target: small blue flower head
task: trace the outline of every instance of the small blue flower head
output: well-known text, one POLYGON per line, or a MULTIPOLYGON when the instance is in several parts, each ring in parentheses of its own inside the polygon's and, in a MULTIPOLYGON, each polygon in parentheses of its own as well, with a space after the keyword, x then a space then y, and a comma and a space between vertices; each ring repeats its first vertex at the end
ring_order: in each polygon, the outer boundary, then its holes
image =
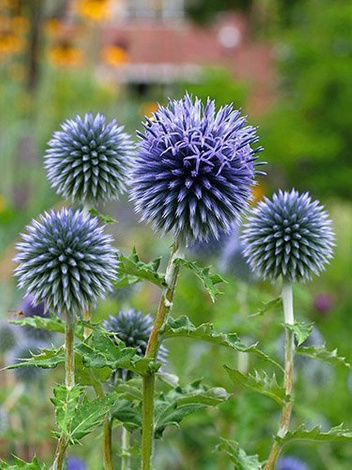
POLYGON ((292 456, 284 456, 279 459, 277 467, 278 470, 309 470, 309 466, 304 462, 296 457, 292 456))
MULTIPOLYGON (((37 304, 35 303, 32 294, 25 297, 20 305, 19 309, 21 313, 24 317, 34 317, 36 316, 44 318, 49 318, 49 313, 45 306, 45 302, 43 301, 37 304)), ((43 329, 35 328, 28 325, 24 325, 20 328, 28 338, 31 339, 36 340, 36 339, 44 341, 49 340, 53 337, 53 332, 48 331, 43 329)))
POLYGON ((85 461, 79 458, 75 457, 69 457, 67 460, 67 470, 86 470, 87 467, 85 461))
MULTIPOLYGON (((33 355, 37 355, 41 353, 41 347, 39 347, 38 342, 29 341, 25 341, 13 348, 7 357, 6 364, 9 366, 18 364, 24 362, 28 359, 30 359, 33 355)), ((44 369, 31 365, 16 368, 12 370, 18 380, 25 383, 29 384, 34 382, 42 376, 44 372, 44 369)))
POLYGON ((290 281, 299 281, 303 282, 311 279, 313 273, 318 275, 333 256, 334 235, 328 215, 318 201, 312 201, 308 193, 299 194, 296 190, 289 192, 280 192, 272 197, 272 201, 267 198, 257 204, 250 216, 244 230, 242 238, 245 245, 244 254, 247 258, 253 271, 259 274, 261 278, 275 281, 280 275, 290 281))
POLYGON ((68 120, 61 125, 62 130, 55 132, 48 144, 49 148, 45 155, 45 163, 48 179, 57 192, 65 198, 83 202, 93 202, 99 200, 105 201, 118 199, 120 193, 125 191, 125 184, 130 167, 130 161, 132 153, 132 142, 129 136, 123 132, 123 127, 118 127, 115 120, 106 125, 105 118, 102 114, 98 114, 94 117, 92 113, 88 113, 83 118, 76 116, 75 120, 68 120))
POLYGON ((0 325, 0 354, 3 354, 15 347, 18 341, 18 337, 17 337, 15 329, 15 326, 4 322, 3 321, 0 325))
POLYGON ((246 126, 246 118, 241 116, 239 111, 233 109, 232 105, 224 106, 216 113, 215 102, 209 99, 204 106, 197 97, 194 101, 187 93, 180 101, 169 101, 168 106, 160 106, 153 116, 153 120, 146 119, 144 134, 138 133, 142 139, 132 174, 132 197, 137 213, 141 214, 141 219, 152 223, 155 229, 164 233, 168 232, 181 239, 184 243, 206 240, 213 236, 218 239, 220 232, 229 232, 234 223, 245 208, 251 195, 251 187, 254 183, 256 154, 261 148, 254 149, 250 146, 257 141, 256 130, 250 126, 246 126))
POLYGON ((112 281, 116 280, 117 257, 116 252, 112 247, 112 237, 103 233, 103 227, 98 226, 98 219, 78 210, 74 211, 70 208, 64 208, 59 212, 52 211, 40 216, 40 222, 34 220, 31 225, 27 226, 27 233, 21 235, 24 241, 18 244, 18 253, 14 260, 20 263, 15 270, 19 287, 27 289, 27 295, 32 294, 35 303, 39 303, 44 300, 49 311, 56 313, 71 311, 75 313, 79 313, 88 308, 91 303, 95 303, 99 297, 103 297, 107 291, 112 290, 112 281))

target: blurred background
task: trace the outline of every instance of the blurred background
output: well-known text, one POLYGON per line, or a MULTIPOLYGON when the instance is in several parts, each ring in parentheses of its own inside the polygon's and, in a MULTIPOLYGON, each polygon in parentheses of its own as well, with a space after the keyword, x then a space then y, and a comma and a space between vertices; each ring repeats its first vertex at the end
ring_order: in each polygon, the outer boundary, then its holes
MULTIPOLYGON (((337 346, 342 355, 352 359, 351 271, 352 251, 352 167, 351 163, 352 127, 352 6, 349 0, 151 0, 0 0, 0 317, 4 322, 17 311, 24 293, 16 290, 12 272, 16 240, 26 224, 41 212, 62 203, 47 182, 43 162, 46 143, 64 120, 86 112, 102 112, 110 119, 115 118, 134 137, 143 120, 170 98, 180 98, 186 90, 202 99, 213 98, 219 106, 231 102, 248 116, 249 123, 258 127, 267 173, 254 190, 255 201, 279 189, 307 190, 324 204, 332 216, 337 236, 336 255, 327 272, 310 284, 296 289, 297 319, 316 322, 319 333, 330 350, 337 346)), ((187 419, 181 431, 170 430, 166 444, 158 450, 158 469, 230 469, 226 456, 219 457, 213 453, 219 436, 238 439, 249 452, 257 452, 264 459, 277 422, 269 420, 279 410, 265 398, 236 392, 234 398, 217 413, 212 411, 187 419)), ((182 274, 174 314, 187 313, 195 323, 213 321, 217 328, 262 340, 274 351, 280 338, 281 309, 252 321, 246 315, 257 310, 259 304, 277 296, 278 288, 250 281, 238 273, 228 272, 224 294, 214 306, 187 273, 182 274)), ((0 408, 7 417, 0 419, 0 458, 8 457, 13 450, 29 459, 35 449, 45 460, 51 451, 52 408, 42 409, 42 400, 34 405, 23 391, 9 404, 10 392, 19 379, 10 375, 0 379, 0 408), (34 426, 34 416, 40 416, 40 426, 34 426)), ((316 379, 312 364, 297 391, 300 402, 293 420, 330 427, 343 422, 352 426, 352 379, 345 370, 318 371, 316 379)), ((208 346, 170 344, 170 372, 180 375, 185 384, 189 378, 203 377, 212 385, 231 387, 222 371, 222 363, 235 360, 225 352, 218 355, 208 346)), ((125 196, 119 202, 99 209, 116 217, 119 223, 110 227, 122 252, 128 254, 135 244, 143 260, 159 255, 166 258, 170 241, 166 238, 154 245, 155 237, 149 228, 139 223, 125 196)), ((312 470, 348 469, 352 451, 340 444, 301 444, 288 448, 289 452, 302 458, 312 470)), ((147 286, 140 286, 128 300, 128 304, 154 313, 159 294, 147 286)), ((218 268, 225 240, 218 245, 190 250, 190 256, 218 268)), ((99 306, 97 316, 103 318, 125 305, 125 296, 115 296, 99 306)), ((97 436, 92 436, 90 454, 85 453, 89 469, 100 469, 100 463, 94 452, 97 436)), ((1 353, 1 362, 6 362, 6 354, 1 353)))

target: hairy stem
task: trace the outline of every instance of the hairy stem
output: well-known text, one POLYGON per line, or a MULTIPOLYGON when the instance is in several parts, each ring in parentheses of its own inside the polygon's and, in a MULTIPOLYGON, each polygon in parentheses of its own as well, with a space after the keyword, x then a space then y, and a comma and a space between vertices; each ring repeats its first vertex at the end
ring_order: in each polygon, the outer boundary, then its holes
POLYGON ((113 470, 112 449, 112 423, 111 418, 109 413, 105 417, 103 427, 103 452, 104 466, 105 470, 113 470))
MULTIPOLYGON (((285 371, 284 382, 286 397, 287 400, 283 406, 281 414, 279 429, 277 433, 278 437, 283 438, 288 433, 291 416, 293 403, 292 394, 293 384, 294 362, 295 345, 294 342, 294 334, 292 330, 286 327, 285 330, 286 339, 285 344, 285 371)), ((284 279, 282 286, 282 294, 285 324, 294 325, 294 319, 292 295, 292 284, 284 279)), ((265 470, 273 470, 282 448, 282 445, 275 440, 273 444, 267 461, 265 466, 265 470)))
MULTIPOLYGON (((65 337, 65 383, 67 391, 69 391, 73 388, 75 384, 74 363, 74 334, 75 318, 72 312, 67 312, 66 316, 65 337)), ((65 456, 66 449, 68 445, 68 441, 66 436, 63 431, 59 439, 55 454, 52 470, 62 470, 65 456)))
POLYGON ((130 455, 131 457, 130 450, 130 434, 128 430, 124 427, 122 427, 122 434, 121 441, 122 445, 121 460, 121 470, 130 470, 130 455))
MULTIPOLYGON (((179 256, 178 248, 179 244, 175 240, 166 271, 165 281, 167 285, 163 290, 154 324, 148 343, 146 353, 147 358, 156 359, 160 343, 160 332, 164 325, 172 308, 175 289, 179 271, 179 267, 174 264, 175 259, 179 256)), ((154 403, 155 381, 155 372, 149 372, 143 379, 143 410, 142 433, 142 470, 151 470, 151 462, 153 450, 154 418, 154 403)))

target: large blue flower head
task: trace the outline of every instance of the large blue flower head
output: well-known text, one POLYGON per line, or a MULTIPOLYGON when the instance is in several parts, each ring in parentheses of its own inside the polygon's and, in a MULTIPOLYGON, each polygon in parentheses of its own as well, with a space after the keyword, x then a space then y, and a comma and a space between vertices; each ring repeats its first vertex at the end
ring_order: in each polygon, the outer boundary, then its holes
POLYGON ((120 193, 125 192, 125 184, 130 166, 130 159, 132 152, 132 143, 129 135, 123 132, 123 127, 118 127, 114 120, 106 125, 105 118, 102 114, 98 114, 94 117, 92 113, 88 113, 83 118, 76 116, 75 120, 68 120, 61 125, 62 130, 54 133, 52 139, 48 142, 49 147, 45 155, 45 165, 50 183, 63 198, 84 202, 114 200, 118 198, 120 193))
POLYGON ((251 187, 254 183, 256 154, 261 148, 254 149, 250 146, 257 141, 256 131, 252 126, 246 126, 246 118, 241 116, 239 111, 233 109, 232 105, 224 106, 216 113, 215 102, 209 99, 204 106, 197 97, 194 101, 187 93, 180 101, 169 101, 168 106, 160 106, 152 120, 146 119, 144 134, 139 134, 142 139, 132 174, 132 198, 137 212, 141 214, 141 219, 152 223, 155 229, 164 233, 169 232, 186 243, 207 239, 213 236, 217 238, 221 232, 228 232, 246 206, 251 194, 251 187))
POLYGON ((22 234, 23 242, 18 244, 18 253, 15 259, 19 264, 14 273, 19 277, 19 287, 27 289, 27 295, 32 294, 34 302, 38 303, 44 300, 48 309, 56 313, 71 311, 75 313, 81 312, 112 288, 112 281, 116 280, 117 257, 116 252, 112 247, 112 237, 103 233, 103 227, 98 225, 98 219, 86 214, 82 211, 63 208, 60 212, 52 211, 40 216, 40 222, 34 220, 27 228, 27 233, 22 234))
POLYGON ((303 281, 311 279, 312 273, 317 274, 324 269, 333 254, 334 236, 330 221, 327 213, 318 201, 312 201, 308 193, 299 194, 296 190, 289 192, 280 192, 272 197, 272 201, 267 198, 257 204, 250 216, 244 230, 242 238, 245 245, 244 254, 248 259, 252 269, 263 278, 274 281, 280 276, 290 281, 303 281))

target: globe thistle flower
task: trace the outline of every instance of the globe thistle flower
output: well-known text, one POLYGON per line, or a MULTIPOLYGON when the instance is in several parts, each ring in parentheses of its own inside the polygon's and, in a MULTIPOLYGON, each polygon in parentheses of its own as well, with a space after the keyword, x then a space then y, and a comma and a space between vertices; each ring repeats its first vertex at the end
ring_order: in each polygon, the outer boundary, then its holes
MULTIPOLYGON (((153 327, 153 318, 151 314, 144 315, 142 311, 138 311, 133 308, 126 310, 120 310, 116 316, 110 315, 108 321, 103 321, 104 328, 113 333, 128 347, 132 347, 137 349, 136 353, 141 356, 145 355, 149 337, 153 327)), ((166 347, 165 349, 162 345, 159 350, 157 359, 162 362, 165 362, 167 354, 166 347)), ((120 371, 120 376, 126 381, 129 377, 128 371, 120 371)))
POLYGON ((132 152, 132 142, 129 135, 123 132, 123 127, 118 127, 115 120, 106 125, 105 118, 102 114, 98 114, 94 117, 92 113, 88 113, 83 118, 76 116, 75 120, 67 120, 61 126, 62 130, 55 132, 48 144, 49 148, 44 156, 48 179, 57 192, 65 198, 83 202, 117 200, 120 193, 124 192, 126 188, 125 184, 130 166, 130 159, 132 152))
POLYGON ((103 234, 103 227, 98 226, 98 220, 81 211, 64 208, 59 212, 52 211, 40 216, 40 222, 34 221, 27 228, 27 233, 21 235, 24 241, 18 244, 18 253, 15 260, 20 263, 14 272, 18 278, 19 287, 27 289, 27 295, 32 294, 35 304, 45 300, 48 309, 56 313, 67 312, 80 313, 108 291, 112 289, 112 281, 116 280, 116 273, 117 260, 115 250, 111 247, 112 240, 111 236, 103 234))
POLYGON ((328 215, 318 201, 312 201, 308 193, 299 194, 296 190, 289 192, 280 192, 272 197, 272 201, 267 198, 257 204, 245 227, 242 239, 246 246, 244 252, 253 271, 257 272, 262 278, 274 281, 280 276, 291 282, 310 280, 313 273, 318 275, 332 256, 334 243, 334 236, 328 215))
MULTIPOLYGON (((7 366, 19 364, 23 362, 27 359, 31 358, 33 354, 37 355, 41 353, 41 348, 38 344, 31 341, 24 341, 11 350, 6 359, 7 366)), ((43 375, 44 371, 43 369, 32 365, 28 365, 11 370, 15 375, 18 380, 27 384, 32 383, 39 379, 43 375)))
POLYGON ((12 325, 5 323, 1 323, 0 326, 0 354, 3 354, 15 347, 18 339, 16 334, 15 327, 12 325))
POLYGON ((111 297, 118 302, 123 304, 124 303, 134 296, 138 288, 137 284, 129 284, 123 287, 114 288, 112 292, 111 293, 111 297))
POLYGON ((224 106, 216 113, 215 102, 209 99, 204 106, 197 97, 194 101, 187 93, 180 101, 169 101, 168 106, 160 106, 151 119, 146 118, 144 134, 138 133, 142 140, 139 147, 139 151, 132 174, 132 197, 137 213, 141 213, 141 220, 145 220, 153 224, 155 230, 165 233, 169 232, 186 243, 210 239, 211 235, 218 239, 221 232, 229 232, 234 223, 247 205, 251 195, 250 187, 254 184, 256 155, 260 148, 254 149, 250 146, 257 141, 255 128, 245 125, 247 119, 230 105, 224 106))
POLYGON ((292 456, 284 456, 279 459, 278 464, 277 466, 278 470, 309 470, 309 466, 304 462, 296 457, 292 456))
MULTIPOLYGON (((37 304, 35 303, 32 294, 25 297, 20 305, 19 309, 23 317, 34 317, 36 316, 44 318, 49 318, 49 313, 45 306, 45 302, 43 301, 37 304)), ((29 339, 38 340, 48 341, 55 336, 53 332, 42 329, 32 327, 28 325, 24 325, 20 328, 29 339)))
POLYGON ((85 461, 82 459, 75 457, 68 457, 67 462, 67 470, 86 470, 87 467, 85 461))

